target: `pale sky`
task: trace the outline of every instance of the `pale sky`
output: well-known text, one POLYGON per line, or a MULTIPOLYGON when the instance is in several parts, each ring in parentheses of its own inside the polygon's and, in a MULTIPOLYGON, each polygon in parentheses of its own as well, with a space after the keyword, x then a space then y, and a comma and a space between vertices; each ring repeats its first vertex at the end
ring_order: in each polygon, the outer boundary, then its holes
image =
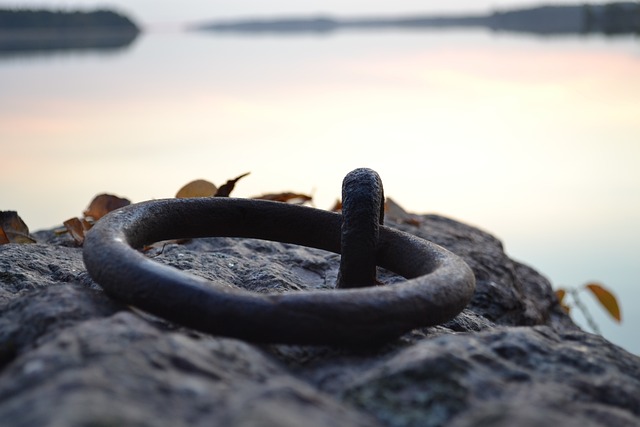
POLYGON ((231 17, 297 14, 305 15, 323 13, 335 15, 365 15, 419 13, 434 13, 486 11, 503 8, 515 8, 542 3, 565 4, 578 4, 583 2, 575 0, 554 0, 550 1, 520 0, 457 0, 433 2, 427 2, 419 0, 396 0, 391 2, 387 0, 304 0, 276 0, 261 2, 246 0, 183 0, 179 2, 161 2, 154 0, 0 0, 0 7, 19 7, 114 8, 127 13, 137 22, 143 25, 190 22, 231 17))

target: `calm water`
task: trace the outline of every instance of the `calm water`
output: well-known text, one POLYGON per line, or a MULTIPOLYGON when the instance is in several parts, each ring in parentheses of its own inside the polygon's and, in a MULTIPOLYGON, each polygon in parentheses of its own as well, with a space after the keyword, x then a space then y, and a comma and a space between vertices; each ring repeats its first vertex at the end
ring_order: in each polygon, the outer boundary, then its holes
POLYGON ((611 287, 622 302, 624 324, 617 326, 585 294, 584 298, 606 337, 633 352, 640 353, 635 326, 640 323, 640 167, 640 40, 570 37, 557 39, 502 35, 480 32, 405 32, 341 33, 328 36, 262 37, 183 33, 152 33, 139 38, 130 48, 106 54, 95 52, 0 57, 0 209, 17 210, 32 230, 54 226, 81 212, 96 193, 108 191, 138 201, 172 196, 184 183, 200 177, 219 183, 248 171, 252 174, 239 183, 234 194, 240 197, 282 191, 313 193, 317 207, 329 208, 339 196, 342 176, 354 167, 369 166, 381 173, 388 195, 410 211, 440 213, 478 226, 502 238, 508 253, 541 271, 556 285, 577 286, 596 279, 611 287))

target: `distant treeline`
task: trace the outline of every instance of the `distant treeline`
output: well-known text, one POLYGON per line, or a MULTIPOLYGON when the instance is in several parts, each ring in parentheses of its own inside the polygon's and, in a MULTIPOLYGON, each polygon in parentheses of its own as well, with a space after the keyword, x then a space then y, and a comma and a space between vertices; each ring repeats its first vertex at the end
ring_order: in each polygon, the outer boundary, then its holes
POLYGON ((446 16, 418 15, 388 18, 361 18, 339 19, 330 17, 292 18, 259 20, 255 19, 205 23, 192 27, 197 30, 233 32, 265 32, 284 33, 307 32, 329 32, 344 29, 377 29, 388 28, 425 29, 455 27, 462 28, 477 27, 500 31, 526 32, 544 35, 602 33, 605 34, 640 34, 640 2, 616 2, 605 4, 566 6, 540 6, 523 9, 498 11, 482 15, 450 15, 446 16))
POLYGON ((115 12, 105 10, 87 11, 14 10, 0 9, 0 59, 13 56, 37 54, 46 52, 95 50, 108 51, 118 50, 130 46, 139 34, 140 30, 129 18, 115 12))
POLYGON ((573 6, 544 6, 528 9, 492 13, 490 27, 497 30, 533 32, 554 34, 561 33, 569 33, 640 34, 640 2, 616 2, 615 3, 573 6))
POLYGON ((115 12, 106 10, 86 11, 61 11, 39 10, 16 10, 0 9, 0 31, 5 32, 11 31, 32 30, 49 30, 53 29, 64 30, 91 30, 95 29, 120 31, 123 30, 139 32, 138 27, 127 17, 115 12))

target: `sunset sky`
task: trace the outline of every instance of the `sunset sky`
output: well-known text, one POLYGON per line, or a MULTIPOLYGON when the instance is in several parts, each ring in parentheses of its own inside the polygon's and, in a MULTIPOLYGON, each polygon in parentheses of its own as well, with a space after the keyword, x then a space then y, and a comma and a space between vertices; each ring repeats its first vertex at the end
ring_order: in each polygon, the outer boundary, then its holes
POLYGON ((0 60, 0 141, 3 165, 0 169, 0 210, 16 210, 32 230, 51 228, 80 213, 97 193, 106 192, 129 198, 133 202, 173 196, 180 187, 196 178, 218 183, 251 171, 237 186, 234 196, 249 197, 269 192, 290 191, 311 194, 318 208, 330 208, 339 196, 342 176, 355 167, 368 166, 380 172, 387 195, 410 212, 442 214, 482 228, 502 239, 508 254, 540 270, 557 285, 576 286, 591 280, 601 281, 615 291, 623 302, 624 327, 615 326, 598 308, 593 313, 606 335, 640 353, 635 325, 640 324, 639 300, 640 208, 640 143, 640 78, 637 37, 578 35, 553 38, 486 30, 343 32, 329 36, 255 37, 172 31, 180 24, 230 18, 315 15, 359 16, 488 12, 493 9, 527 7, 531 1, 310 1, 185 0, 180 2, 48 0, 0 1, 0 7, 109 8, 120 10, 149 30, 127 48, 113 51, 5 54, 0 60))

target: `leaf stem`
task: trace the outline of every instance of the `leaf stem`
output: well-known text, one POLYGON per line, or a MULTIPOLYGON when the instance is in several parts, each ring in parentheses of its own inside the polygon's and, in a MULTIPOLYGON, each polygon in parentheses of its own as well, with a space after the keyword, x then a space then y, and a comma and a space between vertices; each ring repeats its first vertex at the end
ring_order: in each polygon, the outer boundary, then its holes
POLYGON ((585 305, 583 304, 578 295, 578 289, 574 288, 568 290, 571 295, 576 307, 581 311, 588 325, 592 331, 599 335, 602 335, 601 331, 596 323, 585 305))

